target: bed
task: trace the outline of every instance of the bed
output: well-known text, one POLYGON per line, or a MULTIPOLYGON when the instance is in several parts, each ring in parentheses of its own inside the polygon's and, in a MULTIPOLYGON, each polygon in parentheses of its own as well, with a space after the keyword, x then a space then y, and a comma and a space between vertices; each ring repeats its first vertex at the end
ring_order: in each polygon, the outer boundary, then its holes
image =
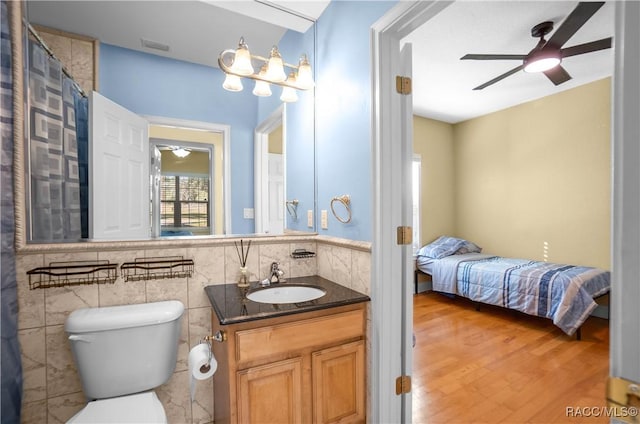
POLYGON ((434 291, 462 296, 476 302, 494 305, 516 310, 531 315, 552 319, 555 325, 568 335, 576 333, 580 340, 580 327, 597 306, 595 299, 608 293, 610 289, 610 272, 597 268, 502 257, 483 253, 478 246, 466 240, 443 236, 434 242, 420 249, 416 259, 416 266, 418 271, 431 276, 434 291))

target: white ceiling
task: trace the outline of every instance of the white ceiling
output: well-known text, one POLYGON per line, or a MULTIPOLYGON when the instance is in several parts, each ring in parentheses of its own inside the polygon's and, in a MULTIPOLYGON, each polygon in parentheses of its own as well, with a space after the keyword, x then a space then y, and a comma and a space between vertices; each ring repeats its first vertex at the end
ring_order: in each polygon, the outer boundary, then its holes
POLYGON ((27 3, 28 21, 34 23, 96 38, 105 43, 200 64, 217 67, 217 57, 223 50, 237 47, 239 38, 243 36, 253 54, 267 56, 272 46, 278 44, 284 33, 289 29, 300 32, 306 31, 324 10, 330 1, 212 1, 53 1, 29 1, 27 3), (143 47, 141 38, 169 46, 169 52, 164 52, 143 47))
MULTIPOLYGON (((544 21, 552 20, 556 29, 578 3, 573 1, 462 1, 454 3, 403 40, 413 44, 413 98, 415 114, 451 123, 459 122, 549 95, 610 76, 613 71, 613 58, 612 49, 572 57, 564 59, 562 65, 573 78, 569 81, 556 87, 542 74, 532 74, 520 71, 493 85, 473 92, 473 88, 496 77, 521 64, 517 60, 495 61, 460 60, 466 53, 485 54, 527 54, 536 44, 538 39, 531 38, 530 31, 533 26, 544 21)), ((606 3, 564 46, 565 47, 614 36, 614 3, 606 3)))
MULTIPOLYGON (((519 61, 460 61, 460 57, 468 53, 500 53, 527 54, 538 41, 530 36, 530 28, 543 21, 552 20, 557 28, 578 3, 574 1, 457 1, 403 40, 413 44, 413 97, 415 114, 451 123, 459 122, 568 89, 612 75, 613 57, 611 49, 568 58, 562 63, 573 79, 556 87, 544 75, 519 72, 483 90, 473 91, 475 87, 519 65, 519 61)), ((223 50, 236 47, 239 37, 243 36, 254 54, 267 55, 272 45, 277 44, 286 30, 305 31, 323 12, 330 0, 271 1, 215 0, 189 1, 30 1, 26 3, 30 22, 97 38, 103 42, 132 49, 216 67, 218 54, 223 50), (170 46, 169 52, 148 49, 141 45, 142 38, 170 46)), ((566 43, 565 47, 612 36, 614 32, 613 3, 607 3, 566 43)))

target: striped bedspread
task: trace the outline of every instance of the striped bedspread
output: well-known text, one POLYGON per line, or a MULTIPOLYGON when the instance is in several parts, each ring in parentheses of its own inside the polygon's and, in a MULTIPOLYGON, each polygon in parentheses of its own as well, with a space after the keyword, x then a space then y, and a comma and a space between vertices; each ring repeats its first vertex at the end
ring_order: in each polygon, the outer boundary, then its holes
POLYGON ((481 254, 451 255, 431 263, 433 290, 463 296, 475 301, 514 309, 531 315, 549 318, 568 335, 573 334, 597 306, 593 298, 608 292, 610 288, 610 272, 595 268, 500 257, 481 254))

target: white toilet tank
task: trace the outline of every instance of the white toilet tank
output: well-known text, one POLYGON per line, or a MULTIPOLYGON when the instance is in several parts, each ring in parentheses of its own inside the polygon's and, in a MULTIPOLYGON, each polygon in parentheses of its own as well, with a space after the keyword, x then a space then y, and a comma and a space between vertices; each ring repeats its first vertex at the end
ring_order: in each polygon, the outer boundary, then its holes
POLYGON ((91 400, 108 398, 136 393, 152 389, 165 383, 171 376, 176 366, 177 352, 184 306, 181 302, 173 300, 151 303, 108 307, 79 309, 70 314, 65 323, 65 327, 86 397, 91 400))

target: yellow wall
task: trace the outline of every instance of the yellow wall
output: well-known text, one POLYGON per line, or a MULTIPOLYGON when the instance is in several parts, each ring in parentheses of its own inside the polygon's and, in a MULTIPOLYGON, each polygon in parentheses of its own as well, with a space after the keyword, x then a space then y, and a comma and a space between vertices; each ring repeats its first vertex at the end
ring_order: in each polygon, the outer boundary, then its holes
POLYGON ((276 154, 283 154, 283 137, 282 124, 275 129, 268 135, 268 152, 276 154))
POLYGON ((414 152, 420 154, 422 163, 421 172, 421 207, 422 214, 420 234, 420 241, 423 246, 441 235, 455 233, 454 176, 455 178, 454 165, 453 132, 452 125, 431 119, 415 116, 413 124, 414 138, 414 152))
MULTIPOLYGON (((454 200, 441 193, 443 205, 439 205, 439 198, 429 198, 428 190, 441 190, 442 180, 425 179, 429 188, 423 189, 423 200, 434 204, 437 212, 427 204, 423 205, 422 219, 426 226, 431 221, 444 222, 437 214, 443 214, 453 205, 455 216, 450 234, 468 239, 482 246, 485 252, 506 256, 610 268, 611 152, 610 148, 611 80, 606 79, 448 127, 452 128, 454 200)), ((445 154, 439 164, 434 166, 449 166, 449 155, 445 154)), ((421 141, 414 141, 416 153, 421 147, 421 141)), ((438 224, 444 231, 446 225, 438 224)), ((438 157, 435 149, 432 156, 438 157)))
POLYGON ((176 174, 195 174, 208 176, 209 172, 209 152, 201 151, 192 151, 188 156, 181 158, 173 154, 173 152, 169 150, 161 150, 161 164, 163 173, 176 174))
POLYGON ((224 173, 223 164, 223 152, 224 146, 222 134, 216 132, 192 130, 180 128, 151 125, 149 128, 149 137, 171 140, 179 140, 187 142, 194 142, 210 144, 214 145, 214 170, 213 187, 215 195, 213 207, 215 211, 215 234, 224 234, 224 206, 223 202, 224 184, 223 177, 224 173))

